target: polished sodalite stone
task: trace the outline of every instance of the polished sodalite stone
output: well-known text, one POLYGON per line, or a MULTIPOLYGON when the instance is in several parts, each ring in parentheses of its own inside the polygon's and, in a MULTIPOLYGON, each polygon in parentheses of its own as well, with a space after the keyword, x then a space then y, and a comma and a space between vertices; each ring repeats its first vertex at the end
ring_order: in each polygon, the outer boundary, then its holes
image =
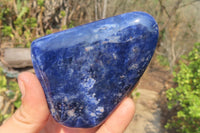
POLYGON ((123 98, 129 94, 144 72, 151 59, 155 49, 158 37, 158 27, 154 19, 149 14, 142 12, 131 12, 87 24, 63 31, 45 36, 34 41, 31 46, 32 58, 34 68, 37 76, 44 90, 50 111, 54 119, 58 122, 69 127, 88 128, 96 126, 102 123, 117 106, 123 98))

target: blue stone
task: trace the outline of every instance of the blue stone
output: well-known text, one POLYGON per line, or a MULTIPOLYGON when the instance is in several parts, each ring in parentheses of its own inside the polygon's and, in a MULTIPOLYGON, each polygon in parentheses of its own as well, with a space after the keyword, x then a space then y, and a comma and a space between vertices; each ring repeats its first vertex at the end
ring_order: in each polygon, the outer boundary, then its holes
POLYGON ((101 20, 80 26, 56 33, 45 36, 34 41, 31 46, 32 60, 36 74, 44 90, 51 114, 56 121, 68 127, 87 128, 96 126, 102 123, 113 111, 117 107, 124 97, 130 93, 142 75, 150 61, 154 52, 158 38, 158 27, 153 17, 146 13, 142 12, 131 12, 101 20))

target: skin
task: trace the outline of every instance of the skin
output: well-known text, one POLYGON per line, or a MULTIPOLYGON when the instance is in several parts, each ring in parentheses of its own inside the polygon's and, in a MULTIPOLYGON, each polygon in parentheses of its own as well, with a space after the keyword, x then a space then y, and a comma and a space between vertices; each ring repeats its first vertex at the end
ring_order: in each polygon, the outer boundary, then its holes
POLYGON ((132 119, 133 115, 134 117, 135 107, 133 102, 131 98, 126 97, 120 104, 114 112, 109 116, 105 122, 98 127, 86 129, 73 128, 65 127, 54 121, 50 114, 47 104, 43 90, 37 78, 34 74, 28 72, 24 72, 19 75, 18 80, 19 86, 22 93, 22 104, 20 108, 7 120, 4 123, 0 128, 0 133, 95 133, 93 132, 100 133, 123 133, 126 128, 132 119))

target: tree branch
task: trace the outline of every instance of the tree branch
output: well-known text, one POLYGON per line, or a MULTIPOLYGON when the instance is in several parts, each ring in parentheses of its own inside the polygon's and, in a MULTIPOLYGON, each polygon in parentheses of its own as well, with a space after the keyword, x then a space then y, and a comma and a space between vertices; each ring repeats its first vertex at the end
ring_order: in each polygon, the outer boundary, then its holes
POLYGON ((103 3, 103 9, 102 18, 103 20, 106 16, 107 6, 107 0, 104 0, 103 3))

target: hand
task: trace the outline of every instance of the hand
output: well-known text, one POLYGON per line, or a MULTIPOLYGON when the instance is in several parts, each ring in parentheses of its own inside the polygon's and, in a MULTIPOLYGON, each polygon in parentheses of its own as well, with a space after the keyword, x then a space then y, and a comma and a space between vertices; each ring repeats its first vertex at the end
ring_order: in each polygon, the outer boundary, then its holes
POLYGON ((18 76, 18 81, 19 85, 22 95, 22 104, 20 108, 7 120, 4 123, 0 128, 0 133, 91 133, 95 132, 100 133, 121 133, 125 130, 132 118, 135 110, 133 101, 129 98, 125 98, 115 111, 109 117, 101 126, 93 128, 87 129, 81 129, 71 128, 65 127, 54 121, 50 114, 45 97, 43 90, 38 80, 34 74, 26 72, 23 73, 18 76))

